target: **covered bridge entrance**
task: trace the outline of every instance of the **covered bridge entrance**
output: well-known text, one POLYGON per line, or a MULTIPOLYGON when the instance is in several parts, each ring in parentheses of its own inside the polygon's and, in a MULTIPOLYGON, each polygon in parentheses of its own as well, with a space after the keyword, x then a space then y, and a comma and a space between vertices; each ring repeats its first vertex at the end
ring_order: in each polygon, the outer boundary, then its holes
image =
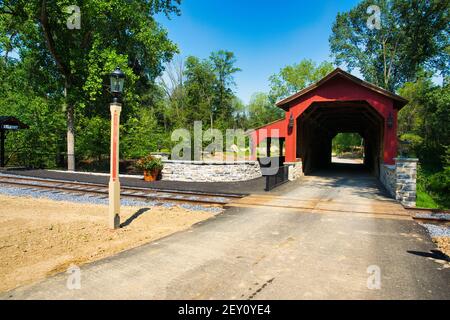
POLYGON ((269 158, 271 142, 278 138, 285 146, 285 152, 279 156, 287 163, 300 163, 303 173, 308 174, 317 169, 325 167, 331 164, 332 154, 332 140, 339 133, 359 133, 364 140, 364 164, 374 175, 379 176, 380 164, 390 165, 395 163, 394 159, 397 154, 397 112, 408 102, 404 98, 362 80, 338 68, 318 82, 285 99, 278 102, 277 106, 285 111, 285 118, 250 132, 252 140, 252 158, 257 159, 257 146, 266 141, 269 158))

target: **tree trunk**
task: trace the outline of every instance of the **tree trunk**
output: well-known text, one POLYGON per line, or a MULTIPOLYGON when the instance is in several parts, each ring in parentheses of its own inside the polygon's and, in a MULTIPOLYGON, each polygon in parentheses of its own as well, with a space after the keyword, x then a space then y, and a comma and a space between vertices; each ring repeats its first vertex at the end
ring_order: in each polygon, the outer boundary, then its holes
POLYGON ((69 100, 67 90, 68 92, 68 84, 66 81, 64 92, 66 106, 67 118, 67 167, 68 171, 75 171, 75 150, 74 146, 75 142, 74 121, 74 106, 69 100))

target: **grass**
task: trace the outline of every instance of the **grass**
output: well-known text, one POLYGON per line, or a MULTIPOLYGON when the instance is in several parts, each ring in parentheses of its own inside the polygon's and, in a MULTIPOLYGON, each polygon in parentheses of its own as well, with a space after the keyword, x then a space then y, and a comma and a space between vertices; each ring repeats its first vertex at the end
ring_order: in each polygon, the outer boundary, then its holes
POLYGON ((440 207, 432 197, 432 196, 427 193, 426 192, 417 190, 417 195, 416 206, 420 208, 438 209, 440 207))
POLYGON ((416 206, 420 208, 441 209, 449 209, 450 205, 450 199, 448 194, 439 194, 427 189, 429 189, 429 183, 430 177, 437 171, 426 167, 421 166, 418 168, 417 187, 417 193, 416 206))

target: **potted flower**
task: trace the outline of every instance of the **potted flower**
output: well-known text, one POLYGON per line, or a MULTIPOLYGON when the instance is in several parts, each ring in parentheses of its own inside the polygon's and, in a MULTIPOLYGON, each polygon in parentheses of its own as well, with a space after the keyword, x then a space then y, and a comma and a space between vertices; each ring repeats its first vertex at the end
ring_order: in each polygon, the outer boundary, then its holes
POLYGON ((163 164, 161 160, 161 159, 149 155, 138 160, 136 164, 138 168, 144 171, 144 180, 149 182, 156 181, 159 175, 163 168, 163 164))

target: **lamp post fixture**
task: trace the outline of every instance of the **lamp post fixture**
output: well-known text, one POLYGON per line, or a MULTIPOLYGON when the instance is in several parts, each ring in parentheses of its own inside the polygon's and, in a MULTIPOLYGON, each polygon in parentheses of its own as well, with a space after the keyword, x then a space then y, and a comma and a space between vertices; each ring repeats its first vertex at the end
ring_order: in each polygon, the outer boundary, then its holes
POLYGON ((123 91, 125 75, 118 66, 110 75, 111 89, 111 94, 114 96, 113 101, 110 105, 111 119, 111 144, 110 167, 109 196, 109 214, 108 221, 110 229, 116 229, 120 228, 120 192, 119 169, 119 135, 120 115, 122 107, 119 99, 123 91))
POLYGON ((291 112, 288 125, 288 127, 291 131, 294 127, 294 120, 295 122, 293 114, 291 112))

